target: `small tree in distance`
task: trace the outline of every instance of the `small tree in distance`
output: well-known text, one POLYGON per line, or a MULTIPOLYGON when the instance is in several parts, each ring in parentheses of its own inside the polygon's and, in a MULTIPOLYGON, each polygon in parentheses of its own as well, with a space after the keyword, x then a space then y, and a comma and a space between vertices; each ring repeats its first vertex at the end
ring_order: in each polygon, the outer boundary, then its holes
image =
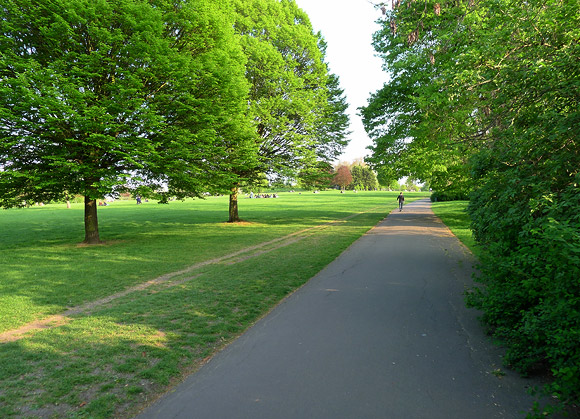
POLYGON ((338 168, 336 173, 334 177, 334 183, 339 186, 340 186, 341 190, 345 190, 347 186, 351 184, 353 179, 349 167, 345 165, 338 166, 338 168))

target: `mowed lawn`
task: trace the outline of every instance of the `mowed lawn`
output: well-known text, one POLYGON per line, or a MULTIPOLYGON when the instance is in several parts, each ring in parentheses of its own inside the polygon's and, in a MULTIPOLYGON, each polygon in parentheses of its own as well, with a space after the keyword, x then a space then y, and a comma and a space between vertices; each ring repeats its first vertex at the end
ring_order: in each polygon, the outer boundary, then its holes
POLYGON ((432 210, 450 229, 457 238, 476 256, 480 256, 482 250, 476 243, 470 228, 471 221, 467 212, 467 208, 469 201, 450 201, 448 202, 438 202, 432 203, 432 210))
MULTIPOLYGON (((396 192, 346 192, 329 191, 320 193, 281 193, 277 199, 240 199, 240 214, 245 223, 227 224, 227 197, 171 202, 168 206, 149 201, 137 206, 134 201, 116 202, 107 207, 99 207, 100 234, 106 245, 88 247, 78 246, 83 238, 83 206, 77 203, 71 210, 59 205, 0 211, 0 333, 111 295, 162 276, 213 259, 234 256, 170 278, 168 282, 154 284, 70 316, 62 325, 32 332, 17 341, 0 343, 0 416, 85 417, 127 416, 152 399, 185 373, 195 370, 208 357, 256 321, 283 298, 308 280, 396 207, 396 192), (267 242, 271 244, 246 253, 235 253, 267 242), (275 241, 294 232, 292 239, 275 241)), ((426 194, 406 194, 407 203, 426 194)))

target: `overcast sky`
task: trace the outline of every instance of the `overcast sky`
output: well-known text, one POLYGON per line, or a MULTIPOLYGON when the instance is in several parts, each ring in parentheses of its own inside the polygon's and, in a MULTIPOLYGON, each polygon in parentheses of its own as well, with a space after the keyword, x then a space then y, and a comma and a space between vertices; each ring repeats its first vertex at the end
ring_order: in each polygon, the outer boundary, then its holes
POLYGON ((340 160, 349 161, 366 156, 370 152, 365 148, 372 143, 365 132, 360 118, 357 114, 357 108, 366 105, 369 95, 381 88, 388 79, 387 74, 382 71, 380 59, 376 57, 372 44, 372 34, 379 28, 375 22, 381 15, 381 11, 376 9, 368 0, 295 0, 299 7, 307 13, 315 30, 321 32, 327 43, 327 59, 332 73, 337 74, 350 106, 349 111, 351 122, 351 141, 340 160))

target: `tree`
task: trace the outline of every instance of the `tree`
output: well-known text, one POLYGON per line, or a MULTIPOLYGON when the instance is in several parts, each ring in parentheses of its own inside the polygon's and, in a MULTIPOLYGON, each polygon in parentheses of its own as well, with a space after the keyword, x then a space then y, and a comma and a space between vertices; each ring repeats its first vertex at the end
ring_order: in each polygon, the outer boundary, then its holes
POLYGON ((506 362, 524 374, 543 366, 551 371, 555 382, 546 389, 566 404, 580 400, 580 351, 577 332, 580 328, 580 292, 577 286, 578 268, 580 194, 578 105, 580 97, 577 80, 580 74, 579 50, 580 3, 553 0, 527 2, 524 6, 505 0, 483 2, 462 1, 450 3, 399 1, 386 13, 382 28, 375 36, 374 44, 393 76, 391 83, 372 96, 367 107, 362 109, 365 126, 374 140, 372 162, 375 167, 429 181, 431 187, 456 192, 472 191, 469 210, 476 239, 485 250, 479 280, 486 286, 470 293, 469 303, 483 310, 486 323, 508 346, 506 362))
POLYGON ((345 165, 340 165, 337 169, 333 182, 337 185, 343 190, 352 183, 353 179, 349 167, 345 165))
POLYGON ((562 403, 577 403, 580 398, 580 350, 577 344, 580 327, 580 290, 578 286, 579 265, 578 260, 580 221, 576 214, 580 213, 579 169, 580 165, 578 111, 580 92, 577 82, 580 71, 578 59, 579 45, 580 5, 576 2, 549 2, 531 2, 524 10, 503 1, 497 7, 497 16, 492 16, 489 23, 498 29, 487 35, 488 40, 501 46, 485 79, 493 83, 494 95, 490 97, 489 117, 494 124, 488 143, 472 160, 472 171, 478 186, 472 195, 470 209, 475 237, 487 251, 482 270, 481 280, 485 285, 483 292, 472 294, 471 303, 485 311, 484 319, 494 330, 496 335, 509 343, 506 361, 516 369, 525 373, 545 365, 554 376, 554 383, 547 388, 548 393, 556 395, 562 403))
POLYGON ((408 177, 406 181, 404 186, 407 191, 414 191, 418 190, 418 188, 415 183, 415 181, 413 178, 409 177, 408 177))
MULTIPOLYGON (((315 133, 316 162, 300 170, 298 177, 299 181, 306 186, 319 189, 328 187, 332 180, 333 172, 332 163, 343 151, 349 141, 347 137, 350 133, 348 129, 350 122, 347 112, 348 106, 344 94, 344 90, 340 88, 338 76, 330 73, 327 82, 326 87, 328 91, 327 102, 322 108, 317 110, 320 115, 315 125, 316 129, 315 133)), ((320 41, 323 46, 322 50, 325 51, 326 45, 320 41)))
MULTIPOLYGON (((263 173, 291 176, 301 171, 310 177, 320 168, 324 174, 325 166, 318 164, 321 156, 334 155, 336 149, 345 145, 341 130, 345 129, 344 120, 337 117, 336 112, 344 112, 342 93, 337 85, 337 77, 329 76, 324 60, 324 44, 320 42, 320 36, 314 33, 306 14, 291 0, 238 0, 234 2, 236 12, 235 31, 241 35, 241 43, 248 60, 245 73, 250 86, 248 113, 253 123, 257 148, 257 164, 238 168, 232 172, 250 184, 263 173)), ((231 186, 230 203, 230 222, 239 220, 237 209, 237 191, 240 183, 233 182, 231 186)))
POLYGON ((359 189, 367 191, 373 190, 378 188, 379 184, 377 180, 377 177, 370 167, 368 167, 362 160, 358 162, 356 160, 350 169, 352 176, 352 185, 355 189, 359 189))
POLYGON ((372 170, 368 166, 360 164, 356 164, 351 167, 352 180, 352 184, 355 189, 366 190, 375 190, 378 186, 378 182, 376 176, 372 170))
MULTIPOLYGON (((171 170, 162 167, 161 175, 166 178, 169 188, 167 194, 181 198, 189 196, 199 197, 201 192, 230 193, 233 184, 238 185, 246 183, 244 173, 258 170, 258 146, 247 106, 250 85, 245 76, 247 59, 241 46, 239 34, 233 32, 236 16, 233 6, 228 3, 219 3, 209 0, 202 2, 198 1, 185 3, 178 10, 178 21, 184 23, 182 30, 192 34, 206 34, 202 44, 204 53, 201 57, 199 42, 184 44, 183 49, 198 58, 196 71, 199 79, 195 96, 191 96, 178 105, 180 121, 170 124, 174 132, 168 138, 170 142, 162 144, 166 159, 170 162, 171 170), (166 151, 175 145, 175 156, 168 159, 166 151), (182 135, 185 141, 176 142, 182 135), (199 140, 203 138, 211 139, 206 142, 199 140), (204 114, 203 109, 209 110, 204 114)), ((265 178, 263 172, 255 172, 259 183, 265 178)))
POLYGON ((455 62, 463 63, 474 37, 464 15, 470 8, 466 2, 459 2, 456 7, 448 5, 441 9, 441 5, 434 1, 419 3, 396 1, 392 10, 386 11, 381 30, 374 35, 374 47, 384 60, 391 79, 383 88, 370 97, 368 105, 360 109, 365 128, 373 140, 372 155, 366 160, 378 173, 382 182, 407 176, 429 181, 434 188, 446 188, 466 180, 468 172, 467 161, 482 133, 481 127, 478 123, 482 98, 466 87, 467 80, 456 76, 455 62), (452 184, 448 175, 451 170, 457 173, 461 169, 466 176, 454 178, 452 184))
POLYGON ((355 189, 360 189, 360 190, 364 189, 363 171, 363 167, 359 165, 355 165, 350 168, 352 179, 352 181, 351 186, 355 189))
MULTIPOLYGON (((344 90, 340 88, 340 82, 338 76, 334 74, 329 74, 326 84, 327 94, 327 101, 321 110, 320 115, 315 126, 316 148, 318 160, 329 164, 338 158, 349 141, 346 137, 351 133, 348 129, 350 123, 350 119, 347 113, 348 104, 344 95, 344 90)), ((326 47, 324 43, 321 50, 325 53, 326 47)))
POLYGON ((209 1, 184 2, 174 7, 163 1, 128 0, 108 1, 56 0, 48 2, 1 0, 0 43, 2 58, 0 65, 0 205, 6 207, 62 198, 65 194, 82 194, 85 198, 85 243, 100 243, 96 201, 107 194, 137 185, 147 185, 154 190, 171 180, 171 185, 187 194, 198 194, 209 172, 208 159, 217 160, 226 150, 216 151, 216 145, 224 134, 226 116, 236 121, 239 109, 243 110, 243 85, 236 81, 236 70, 231 68, 228 76, 220 67, 220 60, 227 56, 227 51, 217 52, 220 46, 231 44, 233 32, 221 24, 220 11, 209 1), (225 82, 222 89, 214 89, 216 81, 225 82))
POLYGON ((326 189, 331 185, 334 175, 334 170, 331 165, 323 161, 319 161, 315 167, 307 168, 304 169, 299 172, 298 182, 300 186, 308 190, 319 189, 326 189))
POLYGON ((363 170, 363 183, 365 190, 375 190, 379 187, 378 181, 376 175, 373 170, 369 167, 364 165, 363 170))
POLYGON ((392 180, 385 186, 391 191, 395 191, 402 190, 402 188, 398 181, 399 180, 392 180))

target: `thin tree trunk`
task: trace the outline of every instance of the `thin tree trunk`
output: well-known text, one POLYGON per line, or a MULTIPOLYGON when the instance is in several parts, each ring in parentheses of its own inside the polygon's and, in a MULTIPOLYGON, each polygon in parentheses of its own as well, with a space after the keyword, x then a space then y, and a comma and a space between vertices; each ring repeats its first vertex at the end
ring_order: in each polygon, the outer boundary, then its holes
POLYGON ((97 201, 86 196, 85 197, 85 211, 84 215, 85 231, 85 238, 84 243, 92 245, 101 243, 99 235, 98 227, 97 208, 97 201))
POLYGON ((229 222, 231 223, 240 221, 238 211, 238 187, 236 186, 231 189, 231 191, 229 201, 229 222))

